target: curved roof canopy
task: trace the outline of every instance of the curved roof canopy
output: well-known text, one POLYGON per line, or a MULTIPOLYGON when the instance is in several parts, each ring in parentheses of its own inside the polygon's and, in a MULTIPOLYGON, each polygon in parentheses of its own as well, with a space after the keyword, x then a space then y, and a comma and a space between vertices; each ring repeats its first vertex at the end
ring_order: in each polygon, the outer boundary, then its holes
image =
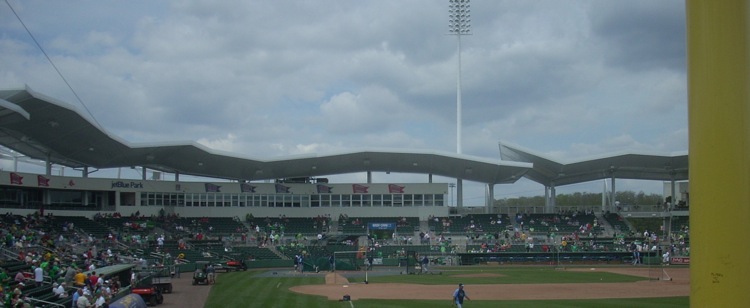
POLYGON ((533 163, 533 169, 526 173, 525 177, 547 186, 559 186, 585 182, 614 177, 628 179, 669 181, 670 180, 688 180, 688 152, 669 154, 623 153, 585 159, 568 163, 559 162, 514 145, 501 142, 499 146, 502 160, 533 163))
POLYGON ((558 162, 517 146, 500 142, 500 160, 436 151, 401 151, 370 149, 325 155, 314 154, 266 160, 252 158, 210 149, 195 142, 170 142, 147 144, 128 143, 109 133, 75 107, 24 88, 20 89, 0 90, 0 144, 29 157, 72 168, 93 167, 99 169, 141 166, 158 171, 233 180, 260 180, 299 177, 313 177, 369 171, 430 174, 490 184, 514 183, 523 176, 546 186, 571 184, 613 177, 619 178, 653 180, 686 180, 688 176, 688 153, 669 154, 625 153, 593 158, 569 163, 558 162))
POLYGON ((430 151, 399 151, 365 150, 321 156, 317 155, 299 156, 269 160, 253 159, 210 149, 194 142, 142 144, 130 144, 110 134, 75 107, 26 89, 0 90, 0 144, 29 157, 73 168, 91 167, 99 169, 138 166, 166 172, 235 180, 259 180, 298 177, 312 177, 368 171, 430 174, 492 184, 513 183, 531 169, 533 164, 480 158, 472 156, 430 151))

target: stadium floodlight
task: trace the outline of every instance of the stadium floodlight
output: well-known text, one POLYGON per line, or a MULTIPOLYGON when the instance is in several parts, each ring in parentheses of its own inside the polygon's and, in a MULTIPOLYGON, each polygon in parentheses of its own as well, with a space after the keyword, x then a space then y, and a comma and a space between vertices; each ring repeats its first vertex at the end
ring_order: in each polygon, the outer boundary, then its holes
MULTIPOLYGON (((457 120, 457 130, 456 134, 457 142, 457 153, 462 154, 462 113, 461 90, 461 36, 466 35, 471 35, 470 0, 449 0, 449 25, 448 29, 450 35, 456 35, 457 39, 457 54, 458 58, 457 81, 457 96, 456 100, 457 110, 456 116, 457 120)), ((457 194, 456 198, 458 207, 462 207, 463 203, 462 200, 463 196, 462 191, 462 178, 457 178, 457 194)))
POLYGON ((461 92, 461 35, 471 35, 470 0, 449 0, 449 21, 448 30, 449 34, 457 36, 458 47, 457 48, 458 63, 457 80, 457 153, 462 154, 462 115, 461 92))

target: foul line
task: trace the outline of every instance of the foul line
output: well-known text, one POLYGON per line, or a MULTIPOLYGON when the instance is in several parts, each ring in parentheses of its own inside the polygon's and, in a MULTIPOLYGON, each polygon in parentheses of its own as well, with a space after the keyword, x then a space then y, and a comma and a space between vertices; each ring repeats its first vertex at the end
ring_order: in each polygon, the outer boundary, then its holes
POLYGON ((278 283, 277 284, 276 288, 279 288, 281 284, 280 282, 278 283))

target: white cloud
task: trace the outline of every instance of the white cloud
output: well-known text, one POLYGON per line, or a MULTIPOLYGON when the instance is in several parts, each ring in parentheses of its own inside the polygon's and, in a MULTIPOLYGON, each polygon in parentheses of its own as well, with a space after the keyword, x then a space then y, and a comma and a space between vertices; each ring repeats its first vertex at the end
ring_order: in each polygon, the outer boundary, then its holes
POLYGON ((375 132, 389 129, 393 125, 408 119, 415 114, 408 105, 401 103, 395 95, 388 90, 377 86, 369 86, 356 93, 346 92, 334 95, 330 100, 324 102, 320 107, 322 119, 325 119, 323 124, 330 132, 338 134, 360 134, 364 132, 375 132))
POLYGON ((223 151, 228 152, 235 152, 235 143, 237 139, 235 135, 230 133, 223 138, 210 140, 203 138, 198 140, 197 142, 209 148, 223 151))
MULTIPOLYGON (((274 157, 292 154, 339 151, 367 147, 413 148, 455 151, 457 39, 447 34, 447 1, 161 1, 61 3, 33 0, 11 3, 90 110, 108 131, 131 142, 194 140, 210 147, 256 157, 274 157)), ((683 1, 543 1, 525 2, 479 0, 471 1, 473 35, 462 38, 463 153, 498 158, 497 142, 504 139, 564 160, 622 150, 654 149, 667 152, 687 149, 687 120, 683 1)), ((81 106, 6 6, 0 8, 0 86, 29 85, 33 90, 81 106)), ((503 194, 529 192, 522 182, 517 189, 503 184, 503 194)), ((481 195, 483 186, 469 183, 466 187, 481 195)))

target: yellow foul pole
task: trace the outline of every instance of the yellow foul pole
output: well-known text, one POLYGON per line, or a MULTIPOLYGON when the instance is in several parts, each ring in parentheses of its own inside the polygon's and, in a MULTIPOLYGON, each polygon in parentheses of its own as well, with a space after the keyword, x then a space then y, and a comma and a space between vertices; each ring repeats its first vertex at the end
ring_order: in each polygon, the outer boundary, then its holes
POLYGON ((750 51, 747 44, 750 33, 750 0, 686 0, 687 23, 689 150, 691 268, 691 293, 690 302, 692 307, 747 307, 750 302, 750 247, 746 242, 750 235, 750 51))

